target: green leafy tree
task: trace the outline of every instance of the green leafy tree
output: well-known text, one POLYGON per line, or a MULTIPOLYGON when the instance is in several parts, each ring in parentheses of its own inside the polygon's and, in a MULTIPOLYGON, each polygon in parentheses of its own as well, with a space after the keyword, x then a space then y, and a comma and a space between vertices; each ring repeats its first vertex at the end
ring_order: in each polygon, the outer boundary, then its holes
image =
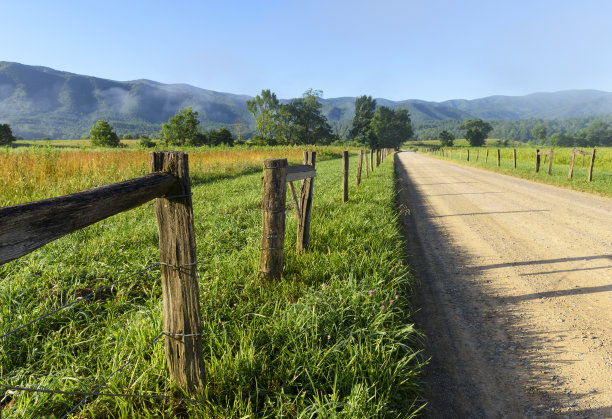
POLYGON ((281 106, 279 101, 274 93, 268 89, 263 91, 253 99, 246 101, 248 111, 255 117, 256 123, 255 128, 259 133, 259 137, 254 140, 267 144, 275 144, 279 136, 279 125, 281 106))
POLYGON ((118 147, 120 144, 120 140, 118 136, 108 122, 104 120, 99 120, 91 129, 89 133, 90 140, 91 144, 97 146, 114 147, 118 147))
POLYGON ((371 121, 371 128, 373 135, 370 136, 370 147, 375 148, 399 148, 403 142, 409 139, 413 134, 409 112, 405 109, 392 110, 391 108, 384 106, 380 106, 376 111, 371 121))
POLYGON ((234 138, 230 130, 225 127, 223 127, 216 131, 211 131, 208 133, 209 139, 209 143, 214 146, 224 144, 231 146, 235 145, 234 144, 234 138))
POLYGON ((485 145, 485 140, 490 132, 493 128, 489 123, 477 118, 473 119, 466 120, 461 124, 460 129, 466 131, 465 136, 468 140, 471 146, 477 147, 485 145))
POLYGON ((353 119, 353 125, 350 131, 351 138, 364 143, 369 143, 369 139, 371 132, 371 121, 374 116, 376 108, 376 100, 369 96, 363 95, 355 99, 355 115, 353 119))
POLYGON ((547 137, 547 130, 546 126, 540 123, 541 124, 536 125, 531 131, 531 135, 536 139, 542 144, 544 143, 547 137))
POLYGON ((455 138, 452 133, 446 130, 444 130, 440 132, 439 137, 441 146, 446 147, 452 147, 454 143, 455 138))
POLYGON ((11 127, 7 124, 0 124, 0 145, 10 145, 13 141, 17 140, 16 139, 12 132, 11 127))
POLYGON ((291 144, 327 144, 331 142, 333 137, 332 130, 326 118, 322 113, 322 104, 318 101, 322 95, 322 91, 310 89, 303 94, 302 98, 293 100, 290 104, 285 106, 288 116, 289 129, 287 130, 290 134, 289 140, 291 144))
POLYGON ((198 111, 193 111, 191 107, 182 109, 168 120, 168 123, 163 123, 160 137, 165 141, 167 145, 183 145, 188 144, 195 145, 199 140, 198 136, 200 133, 200 122, 198 119, 198 111))

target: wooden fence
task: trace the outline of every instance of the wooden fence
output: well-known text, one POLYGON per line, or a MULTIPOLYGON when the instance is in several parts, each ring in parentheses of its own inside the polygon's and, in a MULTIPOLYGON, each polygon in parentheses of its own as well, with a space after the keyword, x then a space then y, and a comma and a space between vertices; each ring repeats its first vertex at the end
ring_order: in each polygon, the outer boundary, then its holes
POLYGON ((584 158, 587 154, 591 156, 589 168, 587 176, 587 181, 592 182, 592 176, 593 168, 595 157, 595 148, 593 148, 591 152, 588 152, 574 148, 573 147, 570 159, 570 164, 568 176, 569 179, 572 179, 573 175, 573 171, 575 159, 575 154, 580 154, 583 156, 582 163, 582 167, 584 167, 584 158))
POLYGON ((197 278, 196 250, 191 193, 187 153, 161 151, 150 153, 150 174, 125 181, 72 194, 14 206, 0 208, 0 264, 19 258, 54 240, 119 213, 136 207, 154 199, 159 235, 159 249, 161 270, 166 357, 171 379, 191 394, 204 395, 205 373, 202 351, 200 302, 197 278))

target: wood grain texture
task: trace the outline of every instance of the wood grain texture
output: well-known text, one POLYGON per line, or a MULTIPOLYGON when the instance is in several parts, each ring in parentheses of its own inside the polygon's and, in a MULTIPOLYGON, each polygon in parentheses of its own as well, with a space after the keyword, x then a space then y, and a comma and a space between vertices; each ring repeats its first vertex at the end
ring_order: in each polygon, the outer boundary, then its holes
POLYGON ((291 182, 305 179, 315 177, 316 171, 311 166, 305 165, 296 165, 292 166, 288 166, 286 169, 286 181, 291 182))
POLYGON ((261 204, 262 216, 262 234, 259 267, 259 277, 269 281, 281 279, 284 263, 285 212, 286 192, 287 159, 265 159, 263 165, 262 200, 261 204))
POLYGON ((171 379, 194 397, 204 395, 205 379, 205 368, 202 349, 200 301, 197 274, 196 246, 187 153, 181 152, 150 152, 150 167, 152 171, 168 172, 179 180, 169 192, 170 199, 161 198, 154 201, 159 233, 159 248, 162 278, 164 330, 170 334, 165 336, 166 357, 171 379))
MULTIPOLYGON (((308 178, 302 181, 300 196, 300 207, 301 211, 298 226, 297 242, 296 249, 297 253, 302 253, 307 248, 309 240, 309 234, 311 221, 313 194, 314 178, 308 178)), ((303 154, 303 163, 310 166, 315 170, 316 162, 316 152, 304 151, 303 154)))
POLYGON ((0 208, 0 265, 25 255, 50 242, 70 233, 127 210, 131 209, 167 193, 176 182, 176 178, 166 173, 153 173, 121 182, 103 186, 72 194, 8 207, 0 208))

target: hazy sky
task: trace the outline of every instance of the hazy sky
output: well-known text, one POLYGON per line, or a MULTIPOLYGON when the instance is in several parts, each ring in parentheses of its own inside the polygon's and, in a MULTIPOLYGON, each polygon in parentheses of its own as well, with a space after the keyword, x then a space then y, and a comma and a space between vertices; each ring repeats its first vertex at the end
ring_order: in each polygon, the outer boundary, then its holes
POLYGON ((144 78, 166 83, 185 83, 217 91, 253 95, 268 87, 282 98, 298 97, 309 88, 324 90, 324 97, 354 96, 365 94, 394 100, 419 99, 439 101, 457 98, 475 98, 493 95, 520 95, 536 92, 586 88, 612 91, 612 0, 514 0, 510 1, 450 0, 395 1, 387 0, 303 0, 299 1, 233 0, 206 1, 106 0, 102 2, 51 0, 5 1, 1 5, 0 59, 122 81, 144 78))

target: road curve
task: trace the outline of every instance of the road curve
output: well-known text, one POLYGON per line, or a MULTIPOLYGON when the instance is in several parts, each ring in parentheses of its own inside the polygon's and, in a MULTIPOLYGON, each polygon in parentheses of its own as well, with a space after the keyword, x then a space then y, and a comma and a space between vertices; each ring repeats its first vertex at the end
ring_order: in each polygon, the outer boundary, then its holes
POLYGON ((432 359, 425 376, 429 416, 438 418, 557 417, 612 418, 612 200, 467 167, 410 152, 400 152, 395 156, 400 210, 412 263, 419 281, 414 300, 417 324, 428 335, 427 350, 432 359))

